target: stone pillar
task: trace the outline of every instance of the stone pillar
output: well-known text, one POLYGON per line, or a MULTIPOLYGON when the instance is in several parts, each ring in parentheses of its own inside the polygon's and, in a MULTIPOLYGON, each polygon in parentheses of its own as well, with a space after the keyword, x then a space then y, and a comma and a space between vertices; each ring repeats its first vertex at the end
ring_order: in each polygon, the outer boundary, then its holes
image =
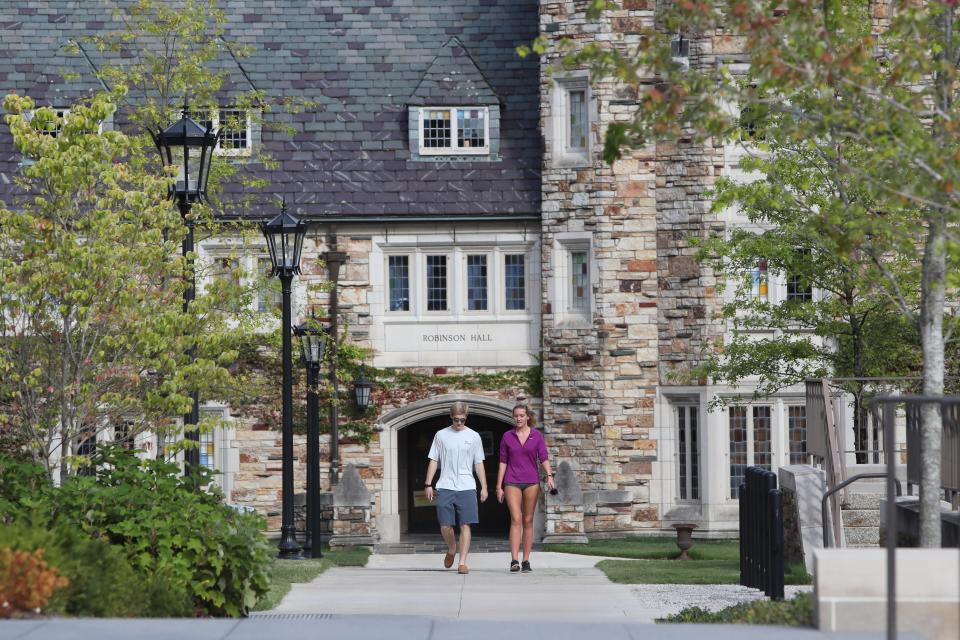
POLYGON ((333 518, 332 535, 329 543, 331 547, 373 546, 377 538, 371 515, 373 503, 371 494, 363 482, 355 466, 349 463, 344 471, 342 476, 333 493, 333 518))
POLYGON ((584 522, 584 509, 583 494, 572 468, 568 462, 564 461, 557 466, 555 480, 558 494, 552 495, 548 492, 545 497, 546 507, 546 520, 545 533, 543 540, 543 544, 568 543, 587 543, 589 538, 585 535, 584 522))

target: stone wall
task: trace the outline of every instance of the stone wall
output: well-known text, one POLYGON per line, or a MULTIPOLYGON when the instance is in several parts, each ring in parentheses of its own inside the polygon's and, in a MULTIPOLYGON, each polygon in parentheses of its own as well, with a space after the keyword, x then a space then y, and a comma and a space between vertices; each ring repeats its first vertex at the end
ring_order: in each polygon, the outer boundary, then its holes
MULTIPOLYGON (((279 531, 281 516, 281 433, 241 416, 233 416, 236 431, 231 446, 239 450, 240 466, 235 475, 230 498, 231 503, 255 508, 268 519, 268 530, 279 531)), ((377 417, 416 401, 449 393, 462 393, 513 402, 523 399, 537 412, 541 403, 539 397, 529 397, 528 391, 520 385, 503 388, 468 388, 432 377, 437 376, 453 377, 480 374, 492 375, 516 369, 489 367, 422 367, 397 370, 416 375, 427 382, 411 385, 396 384, 387 389, 380 385, 373 389, 371 415, 366 418, 373 425, 377 417)), ((370 328, 372 321, 369 302, 371 237, 363 235, 337 234, 336 250, 347 252, 348 260, 341 268, 338 292, 339 334, 352 344, 370 348, 370 328)), ((353 440, 341 433, 340 450, 341 470, 352 464, 374 498, 373 510, 368 510, 359 526, 356 512, 343 511, 350 522, 342 527, 370 527, 370 519, 379 513, 384 477, 384 455, 379 433, 374 432, 367 444, 353 440)), ((306 289, 306 297, 295 306, 295 312, 306 316, 313 313, 322 318, 329 316, 328 270, 321 256, 332 246, 331 235, 310 229, 304 244, 301 275, 297 280, 298 286, 306 289)), ((305 492, 306 472, 306 437, 298 435, 294 439, 294 492, 305 492)), ((320 462, 321 491, 330 491, 330 434, 320 436, 320 462)), ((340 391, 341 397, 350 401, 353 387, 343 382, 340 391)), ((328 408, 321 406, 320 422, 322 430, 328 423, 328 408)), ((340 415, 341 425, 347 417, 340 415)))
MULTIPOLYGON (((673 374, 689 370, 722 331, 711 313, 716 289, 714 276, 696 262, 690 240, 714 224, 704 193, 722 166, 723 150, 689 140, 641 148, 608 166, 600 157, 604 132, 610 123, 630 120, 637 104, 636 88, 591 78, 589 84, 592 101, 590 161, 572 168, 562 157, 558 137, 547 135, 543 173, 543 266, 544 416, 549 441, 559 457, 574 462, 587 504, 584 520, 587 532, 600 535, 661 527, 661 513, 649 500, 653 464, 657 459, 654 406, 658 386, 678 383, 673 374), (588 326, 569 328, 556 304, 556 287, 563 286, 555 272, 563 238, 578 234, 590 234, 594 279, 591 321, 588 326)), ((592 42, 626 51, 640 43, 641 31, 654 25, 655 2, 629 0, 597 22, 587 21, 582 2, 541 2, 541 33, 550 42, 541 70, 541 129, 555 131, 555 79, 571 72, 559 70, 559 40, 568 39, 576 46, 592 42)), ((708 37, 692 55, 707 64, 713 41, 708 37)))

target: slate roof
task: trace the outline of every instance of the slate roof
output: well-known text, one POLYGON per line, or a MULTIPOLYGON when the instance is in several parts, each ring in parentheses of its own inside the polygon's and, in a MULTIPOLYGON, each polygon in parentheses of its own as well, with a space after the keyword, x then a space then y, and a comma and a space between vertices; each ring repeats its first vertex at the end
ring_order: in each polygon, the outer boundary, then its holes
MULTIPOLYGON (((226 40, 252 46, 253 53, 240 61, 251 83, 275 99, 298 97, 320 104, 301 113, 269 116, 296 129, 293 135, 264 129, 262 144, 281 164, 266 174, 272 182, 257 199, 270 203, 284 196, 293 210, 312 219, 372 217, 376 218, 539 216, 542 145, 539 130, 539 82, 536 58, 519 59, 514 47, 538 36, 538 1, 530 0, 220 0, 229 17, 226 40), (434 104, 501 105, 500 161, 410 161, 407 105, 434 104)), ((94 32, 116 27, 108 0, 0 0, 0 91, 24 93, 47 105, 62 106, 100 86, 92 68, 102 62, 88 44, 84 49, 90 59, 64 51, 64 44, 94 32)), ((20 163, 6 127, 0 127, 0 198, 20 163)), ((238 85, 247 83, 235 67, 230 76, 238 85)), ((234 64, 225 52, 223 64, 234 64)))

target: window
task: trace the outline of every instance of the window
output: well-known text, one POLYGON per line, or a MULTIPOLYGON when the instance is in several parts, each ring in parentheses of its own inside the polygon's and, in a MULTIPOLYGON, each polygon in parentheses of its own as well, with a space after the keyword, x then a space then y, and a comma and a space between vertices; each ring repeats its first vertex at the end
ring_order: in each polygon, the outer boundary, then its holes
POLYGON ((215 468, 214 457, 215 448, 214 443, 214 433, 210 431, 200 432, 199 449, 199 463, 206 468, 211 469, 215 468))
MULTIPOLYGON (((56 139, 62 132, 64 123, 69 119, 70 109, 59 107, 49 107, 53 113, 53 118, 44 122, 41 128, 38 122, 34 124, 38 126, 41 133, 56 139)), ((27 111, 23 114, 23 118, 28 122, 32 122, 36 117, 37 109, 27 111)), ((103 122, 99 122, 97 130, 98 135, 103 131, 103 122)))
POLYGON ((487 256, 482 254, 467 256, 467 309, 470 311, 484 311, 488 310, 487 256))
POLYGON ((220 109, 219 114, 219 120, 218 124, 222 131, 218 150, 225 155, 237 155, 250 152, 250 115, 248 111, 237 109, 220 109))
POLYGON ((751 297, 755 300, 766 301, 768 297, 769 284, 768 265, 767 260, 760 260, 754 269, 751 278, 752 282, 751 297))
POLYGON ((739 499, 739 485, 744 482, 748 456, 747 433, 747 407, 729 407, 729 457, 731 498, 739 499))
MULTIPOLYGON (((57 138, 62 130, 63 124, 66 120, 69 113, 69 109, 63 108, 54 108, 55 119, 44 123, 41 132, 53 138, 57 138)), ((35 112, 28 113, 28 121, 32 121, 35 112)))
POLYGON ((567 92, 569 126, 567 131, 566 142, 566 153, 584 154, 587 152, 588 128, 587 101, 587 89, 574 89, 567 92))
POLYGON ((579 234, 561 234, 566 237, 556 238, 553 253, 553 276, 549 283, 549 294, 552 299, 551 305, 554 310, 558 327, 567 328, 585 328, 591 325, 592 315, 593 268, 591 262, 590 239, 579 234))
POLYGON ((134 437, 132 433, 133 425, 130 421, 124 421, 114 425, 114 443, 126 450, 132 450, 134 447, 134 437))
POLYGON ((729 435, 729 461, 731 498, 739 499, 739 485, 744 481, 746 468, 751 465, 772 469, 773 454, 772 447, 772 407, 768 405, 755 405, 750 407, 742 406, 729 407, 728 423, 729 435))
POLYGON ((787 407, 788 419, 789 459, 790 464, 806 464, 808 459, 806 451, 806 407, 802 405, 787 407))
POLYGON ((215 434, 217 429, 219 429, 224 418, 224 410, 219 408, 205 408, 201 410, 201 416, 202 420, 208 422, 212 421, 216 424, 208 427, 199 433, 199 464, 209 469, 215 469, 215 434))
POLYGON ((90 463, 96 454, 97 450, 97 430, 90 426, 83 426, 77 437, 76 455, 85 457, 89 460, 77 468, 77 475, 84 476, 96 476, 96 469, 95 465, 90 463))
POLYGON ((525 256, 522 254, 509 254, 504 256, 504 276, 505 298, 505 307, 507 311, 520 310, 526 309, 525 300, 526 295, 525 286, 525 256))
POLYGON ((257 283, 257 310, 261 313, 267 313, 282 307, 282 293, 280 289, 278 279, 271 277, 272 271, 272 260, 268 257, 257 257, 257 274, 260 279, 257 283))
POLYGON ((420 121, 419 132, 420 143, 419 153, 424 154, 489 154, 489 120, 487 107, 456 107, 450 108, 426 107, 420 109, 420 121))
MULTIPOLYGON (((809 302, 813 300, 813 290, 811 285, 802 274, 793 271, 787 273, 786 280, 786 300, 796 302, 809 302)), ((808 262, 811 258, 811 251, 802 249, 797 252, 799 262, 802 264, 808 262)))
POLYGON ((389 311, 410 311, 409 255, 388 256, 389 311))
POLYGON ((421 317, 425 314, 436 315, 444 312, 452 317, 469 317, 478 321, 477 314, 504 315, 516 316, 529 312, 527 284, 530 268, 527 263, 527 254, 515 245, 503 250, 495 246, 472 244, 463 247, 431 246, 392 249, 403 253, 387 253, 383 258, 380 284, 384 315, 392 317, 421 317))
POLYGON ((219 292, 228 302, 226 310, 234 312, 242 311, 241 286, 241 268, 239 259, 231 257, 214 257, 211 275, 213 281, 212 292, 219 292))
POLYGON ((582 72, 555 75, 550 105, 551 113, 551 125, 546 128, 545 133, 550 151, 550 161, 557 166, 589 166, 591 162, 591 119, 594 118, 589 76, 582 72))
MULTIPOLYGON (((214 130, 219 130, 221 134, 214 150, 214 154, 226 156, 239 156, 250 155, 252 151, 252 118, 249 111, 235 108, 223 108, 213 111, 193 111, 188 114, 200 127, 205 128, 209 127, 214 130)), ((174 119, 179 119, 178 113, 174 119)))
POLYGON ((674 63, 675 63, 685 70, 689 68, 690 40, 681 35, 670 41, 671 57, 674 63))
POLYGON ((586 250, 572 250, 570 254, 570 311, 579 314, 589 314, 589 285, 590 284, 588 255, 586 250))
POLYGON ((698 425, 698 405, 683 405, 677 407, 678 431, 677 452, 679 488, 679 500, 699 500, 699 448, 698 425))
POLYGON ((444 311, 448 309, 447 298, 448 291, 447 276, 447 256, 443 255, 426 255, 427 311, 444 311))

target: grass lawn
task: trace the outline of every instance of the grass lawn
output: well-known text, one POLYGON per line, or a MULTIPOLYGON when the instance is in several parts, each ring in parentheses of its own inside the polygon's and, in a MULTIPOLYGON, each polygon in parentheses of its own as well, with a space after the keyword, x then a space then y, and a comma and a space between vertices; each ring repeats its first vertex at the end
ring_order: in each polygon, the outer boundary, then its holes
POLYGON ((324 557, 320 559, 286 560, 274 559, 270 569, 270 577, 271 583, 270 590, 266 593, 252 610, 257 611, 265 611, 275 608, 286 594, 290 591, 292 583, 302 583, 311 581, 327 569, 334 566, 365 566, 371 551, 365 548, 347 549, 323 549, 323 550, 324 557))
MULTIPOLYGON (((603 560, 596 565, 614 582, 632 584, 739 584, 739 542, 735 540, 696 540, 689 554, 692 560, 686 562, 674 560, 680 553, 673 538, 656 538, 632 537, 630 538, 592 541, 585 545, 546 545, 544 550, 549 551, 624 558, 630 560, 603 560)), ((802 565, 787 566, 785 574, 785 584, 810 584, 810 579, 802 565)))

